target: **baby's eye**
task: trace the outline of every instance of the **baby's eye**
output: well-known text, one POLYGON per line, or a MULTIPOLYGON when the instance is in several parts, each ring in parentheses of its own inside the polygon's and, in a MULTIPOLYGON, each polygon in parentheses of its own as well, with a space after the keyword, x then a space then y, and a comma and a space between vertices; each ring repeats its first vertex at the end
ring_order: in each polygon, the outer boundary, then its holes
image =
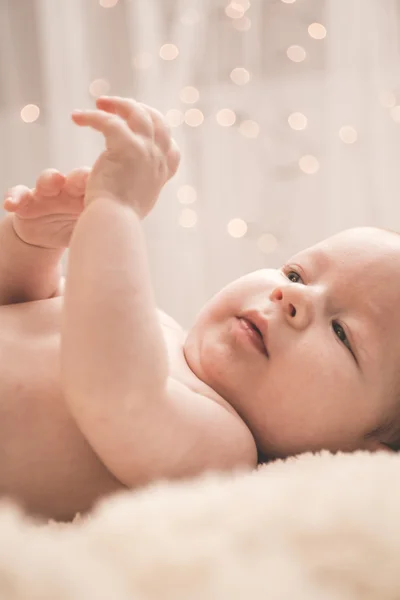
POLYGON ((286 272, 286 277, 291 281, 295 283, 303 283, 303 281, 301 277, 296 271, 292 270, 286 272))
POLYGON ((350 351, 353 354, 351 346, 349 341, 343 328, 337 321, 333 321, 332 323, 332 327, 335 333, 340 340, 350 351))

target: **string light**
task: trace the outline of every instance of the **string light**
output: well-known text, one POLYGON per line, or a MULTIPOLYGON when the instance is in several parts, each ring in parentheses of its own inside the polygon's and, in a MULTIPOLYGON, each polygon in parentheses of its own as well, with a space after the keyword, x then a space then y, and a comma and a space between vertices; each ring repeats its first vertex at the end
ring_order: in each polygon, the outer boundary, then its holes
POLYGON ((119 0, 99 0, 99 4, 104 8, 111 8, 115 7, 119 0))
POLYGON ((260 132, 260 127, 258 123, 253 120, 245 120, 240 123, 239 127, 239 131, 244 137, 249 138, 257 138, 260 132))
POLYGON ((21 109, 20 115, 22 120, 26 123, 32 123, 36 121, 39 117, 40 113, 40 110, 38 106, 33 104, 29 104, 25 106, 21 109))
POLYGON ((174 128, 179 126, 183 124, 185 120, 185 116, 183 112, 177 109, 169 109, 165 114, 165 118, 169 126, 174 128))
POLYGON ((245 12, 246 11, 250 8, 251 5, 250 0, 236 0, 235 4, 239 4, 245 12))
POLYGON ((230 109, 226 108, 218 111, 216 117, 218 124, 225 127, 229 127, 233 125, 236 121, 236 115, 234 111, 230 109))
POLYGON ((299 163, 298 163, 301 170, 306 174, 314 174, 318 171, 320 166, 319 162, 315 156, 311 155, 304 155, 299 159, 299 163))
POLYGON ((379 95, 379 101, 382 106, 386 108, 391 108, 395 106, 396 104, 396 97, 393 91, 386 90, 382 90, 379 95))
POLYGON ((96 98, 100 96, 108 94, 108 93, 110 89, 110 84, 107 80, 103 79, 97 79, 93 81, 92 81, 89 87, 89 92, 92 96, 96 98))
POLYGON ((204 122, 204 116, 201 110, 194 108, 195 109, 190 109, 185 112, 184 116, 184 120, 186 124, 192 127, 196 127, 200 125, 204 122))
POLYGON ((308 30, 309 35, 314 39, 320 40, 325 38, 327 34, 327 30, 326 29, 322 24, 318 23, 313 23, 309 25, 308 30))
POLYGON ((190 185, 186 184, 187 185, 183 185, 178 189, 177 194, 178 199, 181 204, 191 204, 197 201, 197 193, 194 187, 190 185))
POLYGON ((357 132, 354 127, 350 126, 342 126, 339 131, 339 136, 342 141, 347 144, 352 144, 356 142, 358 138, 358 136, 357 132))
POLYGON ((176 45, 175 45, 171 43, 168 43, 161 46, 159 53, 160 57, 164 60, 170 61, 176 59, 179 54, 179 50, 176 45))
POLYGON ((226 7, 225 10, 226 15, 230 18, 235 19, 239 19, 243 17, 246 11, 240 3, 232 0, 226 7))
POLYGON ((185 103, 190 104, 196 103, 199 99, 200 94, 198 89, 192 86, 187 86, 181 89, 180 96, 181 101, 185 103))
POLYGON ((301 46, 297 45, 293 45, 288 48, 286 53, 287 53, 288 58, 294 62, 302 62, 306 57, 306 53, 305 49, 301 46))
POLYGON ((240 67, 236 67, 231 71, 230 76, 231 80, 236 84, 239 85, 243 85, 247 84, 250 80, 251 77, 249 72, 247 69, 240 67))
POLYGON ((393 107, 390 112, 391 112, 392 119, 397 123, 400 123, 400 106, 398 105, 397 105, 393 107))
POLYGON ((289 125, 292 129, 297 130, 302 130, 306 128, 307 126, 307 119, 305 115, 299 112, 296 112, 289 115, 288 120, 289 125))
MULTIPOLYGON (((250 0, 232 0, 225 6, 225 14, 231 21, 232 26, 238 31, 245 32, 251 28, 251 19, 245 14, 251 6, 250 0)), ((203 112, 197 108, 191 108, 185 111, 172 108, 165 113, 166 120, 170 127, 178 127, 185 123, 192 127, 199 127, 205 120, 203 112)), ((390 110, 391 116, 396 123, 400 123, 400 105, 396 105, 396 94, 389 90, 382 90, 379 95, 379 103, 390 110)), ((227 224, 227 233, 234 238, 242 238, 249 234, 249 224, 241 218, 233 218, 227 224)), ((272 254, 278 247, 278 239, 271 233, 263 233, 256 241, 257 249, 266 254, 272 254)), ((181 205, 191 205, 197 201, 197 191, 193 185, 186 184, 180 186, 177 191, 177 199, 181 205)), ((317 173, 320 168, 319 160, 314 155, 303 155, 298 161, 298 166, 302 172, 309 175, 317 173)), ((245 119, 238 124, 238 132, 245 138, 257 138, 260 133, 260 126, 255 120, 245 119)), ((185 206, 181 211, 179 217, 179 226, 186 228, 194 228, 199 220, 196 210, 185 206)), ((225 127, 232 127, 237 121, 237 116, 234 110, 224 107, 216 113, 216 124, 225 127)), ((148 52, 138 52, 132 59, 132 67, 144 70, 153 67, 155 55, 148 52)), ((252 76, 249 70, 243 67, 234 67, 230 73, 230 81, 239 86, 244 86, 251 81, 252 76)), ((200 90, 192 85, 186 85, 179 91, 179 99, 186 104, 195 104, 200 99, 200 90)), ((92 81, 89 86, 89 92, 94 98, 109 93, 110 83, 105 79, 99 78, 92 81)), ((293 112, 288 117, 288 123, 291 129, 298 131, 306 129, 308 125, 308 118, 302 112, 293 112)), ((339 128, 338 135, 341 141, 346 144, 354 144, 358 139, 358 131, 352 126, 346 125, 339 128)), ((166 61, 174 61, 180 54, 178 46, 172 43, 166 43, 159 48, 159 57, 166 61)), ((304 47, 299 45, 290 45, 286 51, 287 58, 296 63, 306 60, 307 53, 304 47)), ((28 124, 39 119, 40 111, 38 106, 29 103, 21 111, 21 119, 28 124)), ((193 8, 189 8, 180 15, 180 23, 185 26, 195 25, 200 19, 199 11, 193 8)), ((320 23, 314 22, 308 25, 308 34, 312 39, 321 40, 327 37, 327 28, 320 23)), ((119 0, 98 0, 103 9, 117 6, 119 0)), ((285 4, 294 4, 297 0, 280 0, 285 4)))
POLYGON ((179 225, 180 225, 185 228, 191 228, 195 226, 197 222, 197 213, 192 209, 188 208, 184 208, 181 213, 179 219, 179 225))
POLYGON ((228 234, 235 238, 240 238, 246 235, 248 228, 247 223, 243 220, 239 218, 235 218, 228 222, 227 227, 228 234))

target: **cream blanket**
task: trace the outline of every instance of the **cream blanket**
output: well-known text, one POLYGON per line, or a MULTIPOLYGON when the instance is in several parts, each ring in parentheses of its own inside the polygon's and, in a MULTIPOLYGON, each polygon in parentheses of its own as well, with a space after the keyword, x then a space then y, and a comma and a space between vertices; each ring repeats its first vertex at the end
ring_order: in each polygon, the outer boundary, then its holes
POLYGON ((190 482, 175 484, 158 484, 140 492, 128 492, 102 502, 90 518, 66 527, 38 525, 26 519, 14 506, 3 506, 0 511, 0 600, 25 600, 297 600, 400 599, 400 455, 382 453, 359 453, 352 455, 306 455, 265 466, 253 473, 230 476, 208 475, 190 482))

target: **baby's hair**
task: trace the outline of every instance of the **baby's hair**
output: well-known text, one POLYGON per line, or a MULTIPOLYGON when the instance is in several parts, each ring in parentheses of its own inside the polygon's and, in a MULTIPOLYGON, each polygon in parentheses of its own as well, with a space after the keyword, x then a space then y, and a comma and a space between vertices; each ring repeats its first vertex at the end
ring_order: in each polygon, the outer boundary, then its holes
MULTIPOLYGON (((384 445, 396 452, 400 451, 400 366, 399 364, 397 385, 392 389, 392 393, 396 400, 395 404, 396 408, 393 415, 392 413, 377 429, 367 435, 367 438, 379 440, 384 445)), ((399 236, 400 234, 398 231, 387 228, 383 228, 377 227, 376 229, 399 236)))
POLYGON ((365 437, 377 440, 382 444, 387 447, 391 450, 396 452, 400 451, 400 412, 398 409, 398 414, 394 417, 388 420, 365 437))
POLYGON ((366 438, 376 440, 393 451, 400 451, 400 367, 396 377, 397 381, 392 381, 391 385, 388 386, 387 394, 394 399, 394 406, 393 410, 386 414, 385 418, 378 427, 371 432, 367 434, 366 438))

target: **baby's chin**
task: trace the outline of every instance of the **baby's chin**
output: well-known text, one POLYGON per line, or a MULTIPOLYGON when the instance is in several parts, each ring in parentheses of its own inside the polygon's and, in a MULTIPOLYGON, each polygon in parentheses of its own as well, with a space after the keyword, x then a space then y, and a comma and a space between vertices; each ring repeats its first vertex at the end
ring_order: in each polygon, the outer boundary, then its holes
POLYGON ((188 333, 183 348, 184 355, 187 363, 192 372, 201 380, 229 402, 232 387, 236 387, 234 384, 235 372, 237 369, 237 365, 231 349, 218 331, 218 327, 212 327, 204 329, 193 327, 188 333))

